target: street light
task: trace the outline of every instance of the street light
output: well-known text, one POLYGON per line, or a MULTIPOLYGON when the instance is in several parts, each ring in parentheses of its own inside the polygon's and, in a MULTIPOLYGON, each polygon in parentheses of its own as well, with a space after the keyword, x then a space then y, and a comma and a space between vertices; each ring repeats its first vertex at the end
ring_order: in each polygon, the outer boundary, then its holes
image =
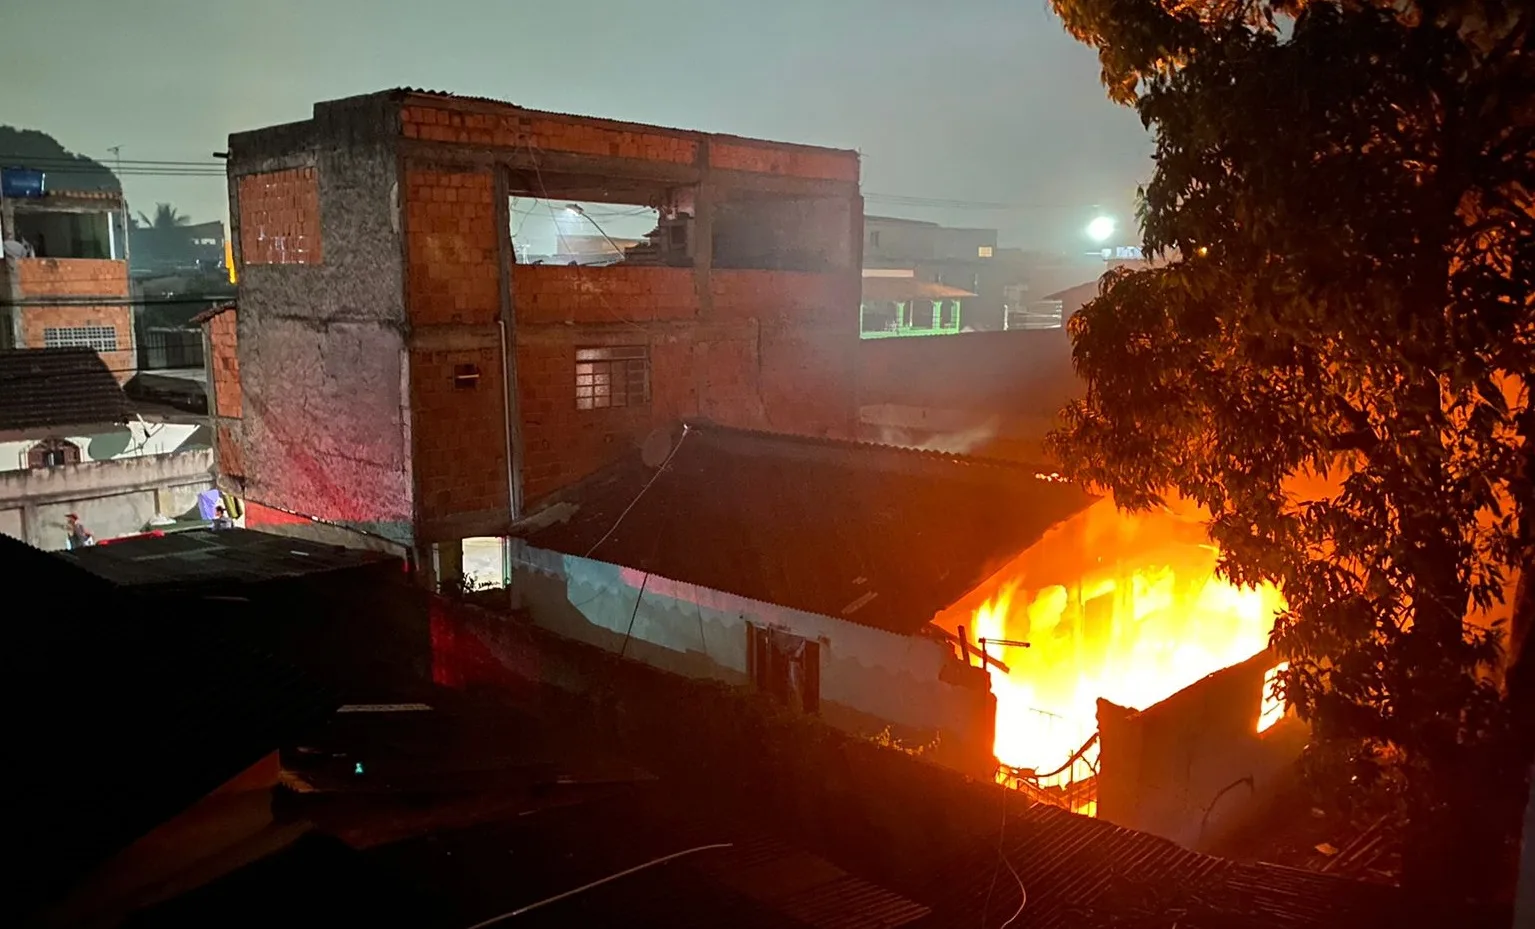
POLYGON ((1091 240, 1098 243, 1103 243, 1115 234, 1116 224, 1113 218, 1106 216, 1098 216, 1090 221, 1086 228, 1086 233, 1091 240))

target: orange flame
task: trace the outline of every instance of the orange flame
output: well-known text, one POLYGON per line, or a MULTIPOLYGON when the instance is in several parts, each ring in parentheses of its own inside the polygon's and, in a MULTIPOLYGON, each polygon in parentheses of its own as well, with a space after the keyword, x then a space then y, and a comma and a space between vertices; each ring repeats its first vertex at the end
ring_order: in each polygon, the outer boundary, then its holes
MULTIPOLYGON (((994 753, 1003 764, 1045 775, 1063 766, 1095 733, 1098 698, 1129 708, 1144 709, 1212 673, 1261 653, 1284 600, 1272 585, 1243 590, 1215 577, 1216 550, 1187 531, 1189 526, 1163 516, 1128 516, 1097 505, 1079 516, 1080 525, 1059 527, 1015 563, 995 591, 973 614, 973 636, 985 640, 985 652, 1008 667, 988 666, 997 706, 994 753), (1119 560, 1108 566, 1085 553, 1112 551, 1119 546, 1119 560), (1029 643, 1029 647, 995 644, 997 639, 1029 643)), ((1060 783, 1086 777, 1096 762, 1096 746, 1055 780, 1060 783)))

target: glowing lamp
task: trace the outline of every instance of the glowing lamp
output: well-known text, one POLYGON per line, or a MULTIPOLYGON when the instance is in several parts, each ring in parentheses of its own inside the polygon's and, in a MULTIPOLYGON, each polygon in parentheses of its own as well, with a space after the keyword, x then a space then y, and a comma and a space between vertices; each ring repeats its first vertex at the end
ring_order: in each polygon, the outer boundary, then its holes
POLYGON ((1086 233, 1092 241, 1101 243, 1106 241, 1115 233, 1116 224, 1113 218, 1106 216, 1099 216, 1090 221, 1086 228, 1086 233))

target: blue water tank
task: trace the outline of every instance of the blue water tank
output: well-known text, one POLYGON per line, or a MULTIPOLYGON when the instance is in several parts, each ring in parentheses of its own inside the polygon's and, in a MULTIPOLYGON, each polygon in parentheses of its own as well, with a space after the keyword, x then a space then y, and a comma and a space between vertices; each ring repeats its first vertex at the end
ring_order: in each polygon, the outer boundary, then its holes
POLYGON ((0 170, 0 195, 9 198, 39 198, 45 196, 45 171, 16 167, 8 167, 0 170))

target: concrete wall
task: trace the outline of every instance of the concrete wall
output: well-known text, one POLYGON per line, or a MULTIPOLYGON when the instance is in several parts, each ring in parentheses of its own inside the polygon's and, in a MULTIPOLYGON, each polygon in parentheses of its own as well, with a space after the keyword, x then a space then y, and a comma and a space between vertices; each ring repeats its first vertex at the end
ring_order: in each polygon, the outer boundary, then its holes
POLYGON ((1268 652, 1211 675, 1140 713, 1100 701, 1098 717, 1100 737, 1098 816, 1119 825, 1156 834, 1195 849, 1208 847, 1263 812, 1291 773, 1308 736, 1306 726, 1290 714, 1260 734, 1257 728, 1266 672, 1279 662, 1268 652))
POLYGON ((75 512, 97 540, 144 531, 156 515, 176 516, 195 508, 198 494, 212 487, 212 450, 204 449, 163 455, 127 458, 49 468, 0 473, 0 531, 48 551, 66 548, 66 514, 75 512))
MULTIPOLYGON (((222 471, 243 473, 243 494, 253 499, 408 541, 413 514, 410 467, 402 255, 397 204, 397 112, 378 98, 361 98, 317 105, 312 121, 231 136, 230 196, 240 277, 240 303, 237 317, 241 423, 221 422, 219 432, 238 445, 239 455, 220 453, 222 471)), ((228 392, 215 385, 217 403, 228 404, 228 392)))
MULTIPOLYGON (((95 431, 83 434, 71 433, 50 435, 70 442, 80 448, 80 461, 100 461, 167 454, 178 450, 198 431, 200 425, 181 423, 148 423, 136 421, 115 429, 95 431)), ((27 469, 28 453, 43 437, 0 441, 0 472, 27 469)))
POLYGON ((954 670, 967 679, 950 646, 935 639, 895 635, 874 628, 760 602, 611 565, 537 549, 513 541, 513 590, 535 623, 551 631, 613 651, 675 673, 747 686, 747 623, 773 627, 820 643, 820 715, 835 727, 869 737, 886 730, 910 746, 935 744, 933 760, 987 778, 996 766, 991 751, 994 704, 982 678, 974 687, 945 679, 954 670), (631 638, 623 644, 633 616, 631 638))

